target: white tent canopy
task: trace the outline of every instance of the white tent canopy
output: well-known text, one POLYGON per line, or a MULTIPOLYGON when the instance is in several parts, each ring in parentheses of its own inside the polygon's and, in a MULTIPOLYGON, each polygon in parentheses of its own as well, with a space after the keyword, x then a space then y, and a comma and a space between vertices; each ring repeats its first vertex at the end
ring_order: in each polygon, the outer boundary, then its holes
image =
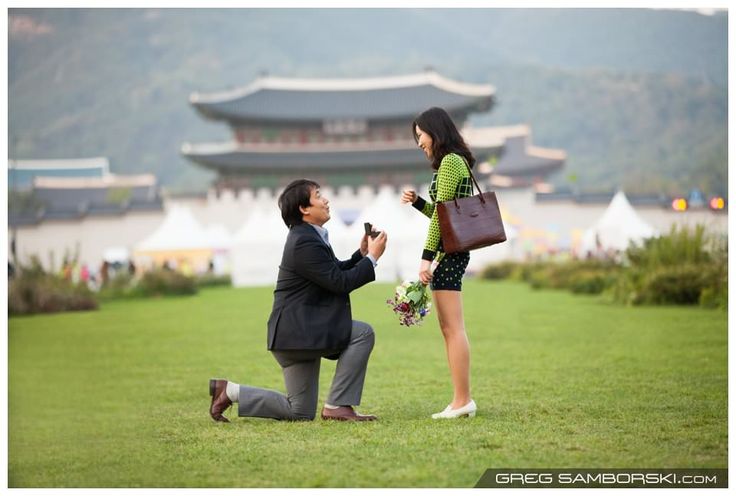
POLYGON ((474 250, 471 252, 469 265, 467 270, 474 273, 482 271, 487 265, 495 263, 512 258, 512 256, 518 234, 516 228, 505 222, 503 222, 505 232, 507 240, 502 243, 474 250))
POLYGON ((372 202, 363 209, 357 219, 350 227, 351 237, 357 245, 364 230, 364 223, 369 222, 378 230, 387 232, 388 240, 386 250, 379 261, 376 270, 376 280, 384 282, 394 282, 401 279, 414 278, 414 274, 418 272, 424 234, 426 234, 426 217, 415 211, 410 213, 411 207, 400 202, 400 195, 396 193, 390 188, 382 188, 372 202))
POLYGON ((641 218, 630 204, 623 191, 618 191, 604 213, 583 235, 581 247, 582 253, 591 252, 596 252, 598 248, 605 250, 612 249, 622 251, 626 250, 630 242, 639 243, 648 238, 657 236, 658 232, 641 218))
POLYGON ((205 234, 208 245, 214 250, 219 251, 226 251, 230 249, 233 243, 233 238, 226 228, 223 224, 213 224, 206 227, 205 234))
POLYGON ((276 282, 283 249, 288 230, 284 224, 278 208, 270 202, 268 206, 256 204, 248 218, 235 235, 231 251, 232 271, 231 277, 234 286, 272 285, 276 282))
POLYGON ((130 258, 130 254, 129 250, 125 247, 121 246, 116 246, 105 249, 103 253, 103 260, 109 263, 127 263, 130 258))
MULTIPOLYGON (((382 189, 371 204, 363 210, 351 229, 355 235, 362 231, 364 222, 371 222, 379 229, 387 231, 389 238, 386 251, 379 263, 376 273, 377 281, 392 282, 398 280, 417 280, 423 247, 426 240, 430 219, 410 205, 400 203, 401 194, 389 189, 382 189)), ((501 259, 507 254, 509 242, 504 244, 473 251, 469 269, 478 270, 488 263, 501 259)), ((505 224, 507 238, 511 241, 518 236, 515 228, 505 224)))
POLYGON ((169 250, 187 250, 206 249, 210 248, 205 231, 196 220, 190 210, 185 207, 174 206, 168 212, 162 224, 149 236, 135 246, 135 251, 144 252, 149 252, 169 250))
POLYGON ((217 275, 229 274, 231 270, 230 263, 230 253, 233 243, 233 237, 223 224, 211 224, 204 230, 207 238, 207 242, 212 250, 211 269, 217 275))
MULTIPOLYGON (((387 247, 376 268, 376 281, 393 282, 404 280, 417 280, 423 247, 427 234, 429 219, 411 206, 400 202, 401 195, 389 187, 384 187, 367 203, 353 223, 348 227, 343 224, 337 212, 332 210, 331 220, 323 226, 328 230, 330 242, 338 259, 345 260, 357 249, 364 231, 364 222, 371 222, 377 229, 388 232, 387 247)), ((261 285, 275 285, 285 239, 288 232, 281 219, 279 210, 270 204, 268 206, 256 203, 250 216, 235 236, 231 252, 233 285, 238 286, 261 285)), ((489 260, 494 260, 507 251, 496 246, 474 252, 470 259, 477 258, 476 265, 480 267, 489 260)), ((507 236, 511 241, 517 234, 512 226, 506 225, 507 236)))
POLYGON ((331 207, 331 218, 323 227, 329 232, 329 241, 337 258, 343 260, 348 258, 358 249, 360 241, 360 237, 355 237, 345 224, 336 210, 331 207))

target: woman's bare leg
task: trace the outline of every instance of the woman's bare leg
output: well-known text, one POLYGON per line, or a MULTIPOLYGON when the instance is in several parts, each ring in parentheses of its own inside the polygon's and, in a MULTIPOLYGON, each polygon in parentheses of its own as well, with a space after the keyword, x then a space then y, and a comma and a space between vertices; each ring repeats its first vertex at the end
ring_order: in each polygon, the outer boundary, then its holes
POLYGON ((440 326, 445 340, 448 362, 452 380, 454 393, 451 409, 458 409, 471 401, 470 388, 470 355, 469 344, 465 330, 462 305, 462 295, 461 291, 443 290, 433 291, 433 296, 440 326))

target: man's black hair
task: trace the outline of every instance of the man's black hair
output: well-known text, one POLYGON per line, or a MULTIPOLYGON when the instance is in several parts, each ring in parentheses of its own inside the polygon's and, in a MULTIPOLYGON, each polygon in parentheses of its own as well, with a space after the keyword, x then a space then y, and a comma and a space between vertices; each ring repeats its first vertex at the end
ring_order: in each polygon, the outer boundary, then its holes
POLYGON ((308 207, 310 203, 311 190, 320 188, 319 184, 313 181, 306 179, 299 179, 290 183, 279 196, 278 205, 281 211, 281 215, 284 222, 288 228, 298 225, 303 223, 302 212, 298 209, 301 207, 308 207))

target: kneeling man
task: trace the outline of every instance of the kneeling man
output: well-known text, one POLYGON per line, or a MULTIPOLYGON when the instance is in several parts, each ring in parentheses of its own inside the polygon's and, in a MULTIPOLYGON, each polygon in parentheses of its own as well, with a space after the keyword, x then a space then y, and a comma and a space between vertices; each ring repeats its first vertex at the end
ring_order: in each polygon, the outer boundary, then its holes
POLYGON ((341 261, 337 259, 329 243, 328 232, 323 226, 330 218, 329 201, 321 196, 319 184, 301 178, 289 184, 280 196, 278 202, 283 220, 289 229, 278 274, 272 311, 268 323, 268 348, 282 368, 287 394, 234 383, 223 379, 211 379, 209 386, 211 397, 210 415, 217 422, 230 422, 222 414, 232 403, 238 402, 238 416, 272 418, 282 420, 314 420, 316 413, 321 358, 337 360, 335 375, 321 417, 326 420, 368 421, 377 417, 357 413, 353 407, 360 404, 368 360, 374 344, 374 332, 369 324, 352 319, 349 293, 375 279, 374 268, 385 250, 387 239, 385 231, 374 237, 364 234, 359 248, 349 260, 341 261))

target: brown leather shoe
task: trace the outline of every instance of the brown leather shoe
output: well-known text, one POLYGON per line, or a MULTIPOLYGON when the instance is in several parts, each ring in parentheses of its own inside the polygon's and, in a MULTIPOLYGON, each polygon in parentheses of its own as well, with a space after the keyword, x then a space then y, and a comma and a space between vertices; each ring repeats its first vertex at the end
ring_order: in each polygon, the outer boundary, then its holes
POLYGON ((210 409, 210 414, 214 421, 229 423, 228 419, 221 414, 232 405, 232 401, 228 398, 226 390, 227 388, 227 380, 217 379, 210 379, 209 384, 209 391, 212 398, 210 409))
POLYGON ((323 408, 321 418, 324 420, 353 421, 372 421, 377 420, 377 417, 373 415, 362 415, 355 411, 352 406, 341 406, 335 409, 323 408))

